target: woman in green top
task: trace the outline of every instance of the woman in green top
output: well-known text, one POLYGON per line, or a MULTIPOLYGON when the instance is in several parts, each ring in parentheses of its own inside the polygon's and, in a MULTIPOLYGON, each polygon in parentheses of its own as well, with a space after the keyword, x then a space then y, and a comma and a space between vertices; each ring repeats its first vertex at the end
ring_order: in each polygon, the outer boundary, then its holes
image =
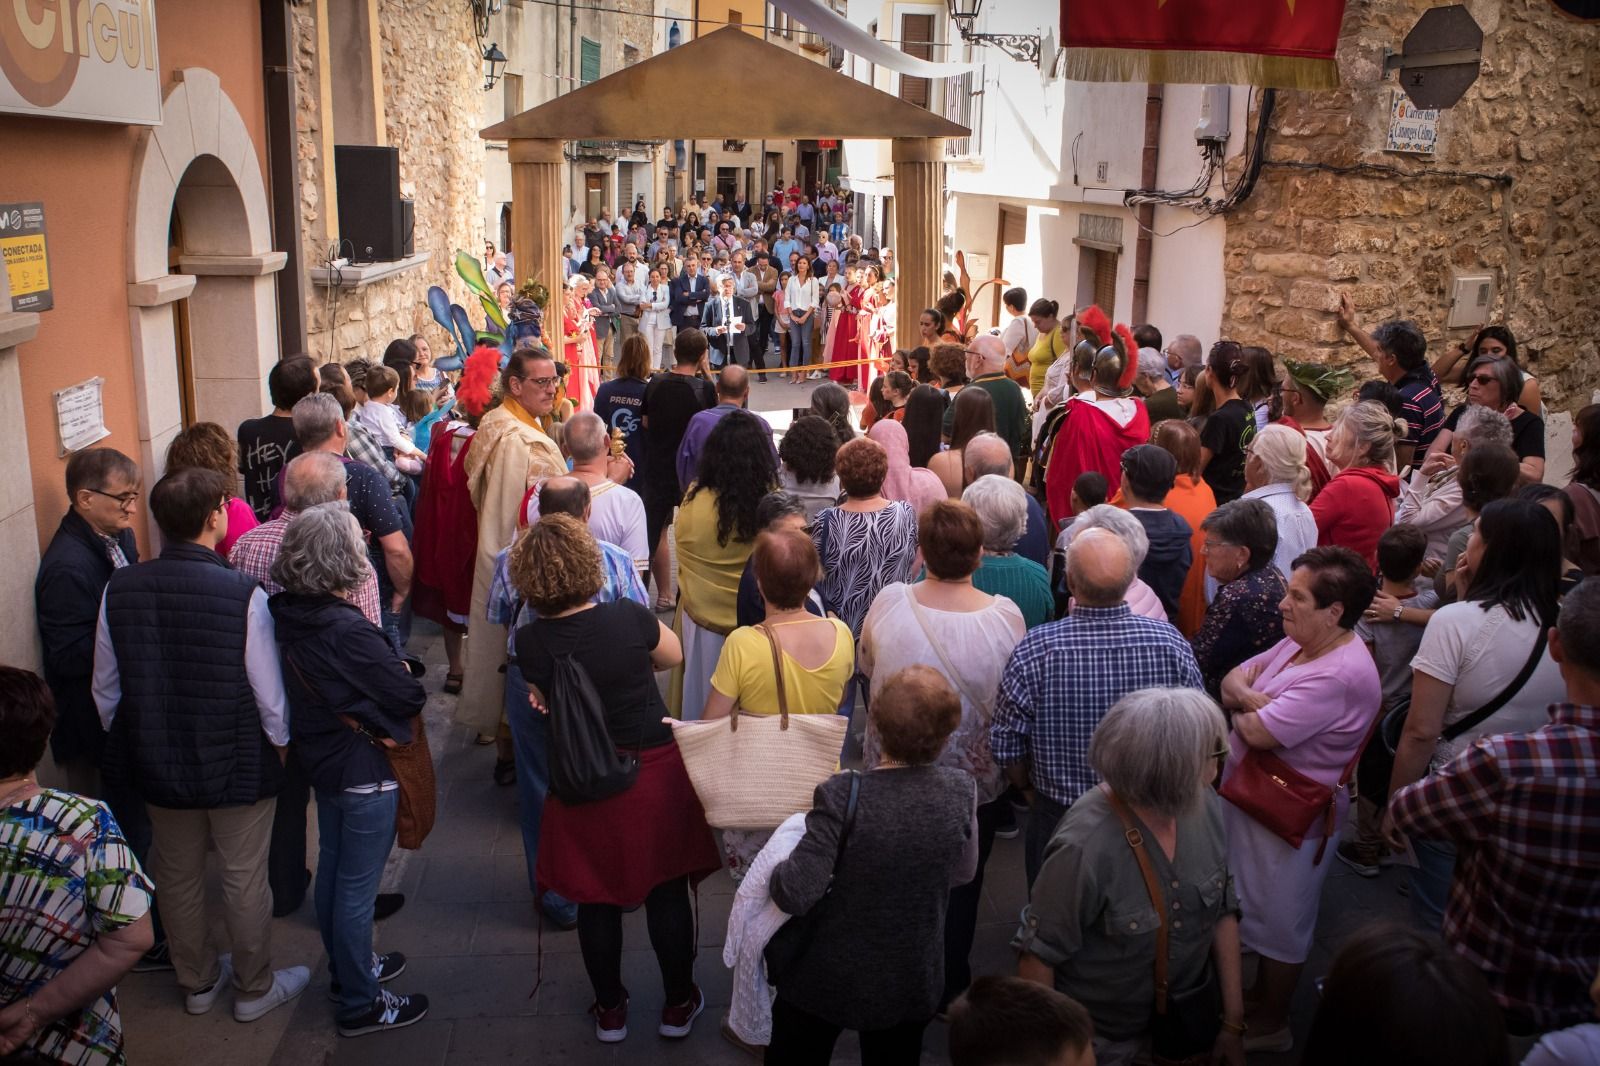
POLYGON ((1164 915, 1169 926, 1168 981, 1172 996, 1188 994, 1213 972, 1220 985, 1221 1025, 1212 1060, 1243 1066, 1243 1007, 1237 898, 1229 870, 1220 801, 1210 786, 1227 751, 1226 724, 1216 704, 1201 691, 1168 688, 1138 690, 1114 704, 1093 734, 1087 760, 1104 781, 1073 804, 1054 832, 1013 945, 1021 950, 1018 975, 1067 993, 1088 1009, 1094 1021, 1096 1058, 1103 1062, 1129 1062, 1148 1046, 1155 1005, 1155 946, 1164 915), (1156 904, 1125 833, 1137 827, 1163 899, 1156 904))
POLYGON ((1062 326, 1058 318, 1059 304, 1055 301, 1041 298, 1034 301, 1029 311, 1029 315, 1040 335, 1030 353, 1029 389, 1032 396, 1038 397, 1045 385, 1045 377, 1050 367, 1066 350, 1062 326))

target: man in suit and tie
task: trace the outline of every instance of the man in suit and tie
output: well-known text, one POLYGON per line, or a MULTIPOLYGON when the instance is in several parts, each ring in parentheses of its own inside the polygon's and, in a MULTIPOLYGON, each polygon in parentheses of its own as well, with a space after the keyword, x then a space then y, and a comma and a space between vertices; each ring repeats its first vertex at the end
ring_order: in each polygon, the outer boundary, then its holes
POLYGON ((700 327, 710 341, 710 358, 713 369, 718 369, 730 362, 737 364, 739 355, 745 350, 744 333, 749 327, 748 311, 735 296, 735 279, 731 273, 720 274, 720 292, 709 300, 703 311, 700 327))
POLYGON ((702 320, 702 310, 712 296, 707 279, 700 272, 700 266, 697 256, 685 256, 683 272, 677 277, 671 280, 669 288, 670 307, 669 311, 671 323, 675 329, 699 328, 702 320))

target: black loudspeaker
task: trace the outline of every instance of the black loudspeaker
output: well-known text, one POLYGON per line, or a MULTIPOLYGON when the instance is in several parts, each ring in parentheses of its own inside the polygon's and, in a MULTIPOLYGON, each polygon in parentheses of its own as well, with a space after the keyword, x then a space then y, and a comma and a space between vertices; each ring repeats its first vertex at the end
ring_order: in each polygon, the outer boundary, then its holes
POLYGON ((402 211, 399 190, 398 150, 392 147, 335 145, 336 190, 341 242, 348 241, 349 247, 340 247, 354 262, 391 261, 403 258, 406 233, 402 226, 402 211))
POLYGON ((413 200, 409 199, 400 200, 401 258, 409 258, 415 254, 415 205, 413 200))

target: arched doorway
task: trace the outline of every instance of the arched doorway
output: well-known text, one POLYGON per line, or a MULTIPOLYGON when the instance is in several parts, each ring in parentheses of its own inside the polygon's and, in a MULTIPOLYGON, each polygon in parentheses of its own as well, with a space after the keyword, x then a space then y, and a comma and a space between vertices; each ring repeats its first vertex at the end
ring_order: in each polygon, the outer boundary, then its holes
POLYGON ((136 152, 130 200, 129 299, 142 464, 149 480, 160 475, 167 443, 189 421, 214 421, 232 431, 241 420, 261 415, 267 406, 265 377, 279 356, 273 274, 285 264, 286 253, 272 251, 269 207, 257 153, 242 119, 213 73, 200 67, 179 71, 163 102, 163 125, 144 132, 136 152))

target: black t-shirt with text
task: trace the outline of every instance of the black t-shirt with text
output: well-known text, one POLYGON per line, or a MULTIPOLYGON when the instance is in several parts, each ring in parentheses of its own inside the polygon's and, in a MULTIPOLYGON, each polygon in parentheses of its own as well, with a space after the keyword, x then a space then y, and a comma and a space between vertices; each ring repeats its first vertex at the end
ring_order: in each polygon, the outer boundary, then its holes
POLYGON ((280 473, 289 460, 300 452, 294 434, 292 418, 269 414, 264 417, 243 421, 238 428, 239 462, 244 484, 245 497, 260 521, 265 521, 278 504, 277 483, 280 473))

